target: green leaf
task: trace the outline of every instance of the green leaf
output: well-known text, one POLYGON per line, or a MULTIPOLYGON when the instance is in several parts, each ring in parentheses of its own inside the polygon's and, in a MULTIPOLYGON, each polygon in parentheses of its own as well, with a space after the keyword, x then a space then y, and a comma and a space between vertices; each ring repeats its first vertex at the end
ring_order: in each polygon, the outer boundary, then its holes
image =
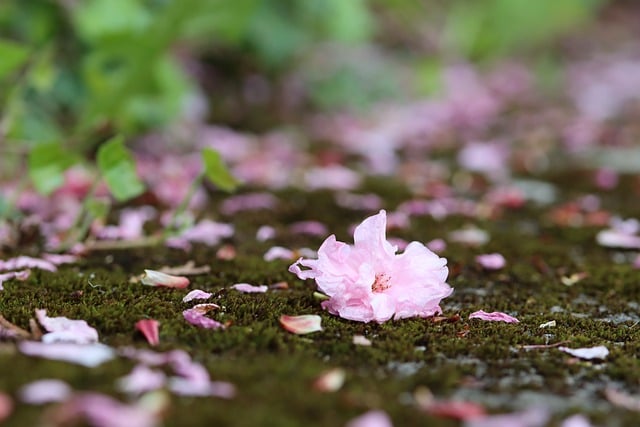
POLYGON ((100 146, 97 155, 97 161, 98 167, 106 183, 114 197, 120 202, 128 200, 141 194, 145 189, 144 185, 139 179, 136 173, 135 162, 131 154, 125 146, 122 136, 116 136, 100 146))
POLYGON ((204 171, 207 178, 220 189, 227 192, 231 192, 235 190, 239 184, 238 182, 229 171, 225 165, 219 153, 211 148, 203 148, 202 155, 205 170, 204 171))
POLYGON ((64 183, 64 172, 78 160, 75 155, 65 149, 58 143, 52 143, 40 144, 36 146, 30 151, 28 159, 28 173, 37 191, 45 195, 49 195, 64 183))
POLYGON ((0 39, 0 62, 0 79, 4 78, 16 69, 23 65, 26 61, 29 53, 26 47, 14 42, 0 39))

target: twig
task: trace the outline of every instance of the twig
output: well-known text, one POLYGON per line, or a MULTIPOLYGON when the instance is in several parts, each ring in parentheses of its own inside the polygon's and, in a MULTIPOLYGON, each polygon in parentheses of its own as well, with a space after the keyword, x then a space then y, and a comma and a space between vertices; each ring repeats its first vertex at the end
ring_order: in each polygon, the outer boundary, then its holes
POLYGON ((544 349, 558 347, 568 343, 571 341, 566 340, 564 341, 558 342, 553 344, 537 345, 525 345, 519 347, 522 349, 528 350, 537 349, 544 349))
POLYGON ((24 339, 28 339, 32 337, 31 333, 21 328, 10 322, 1 315, 0 316, 0 328, 3 328, 12 332, 18 337, 24 339))

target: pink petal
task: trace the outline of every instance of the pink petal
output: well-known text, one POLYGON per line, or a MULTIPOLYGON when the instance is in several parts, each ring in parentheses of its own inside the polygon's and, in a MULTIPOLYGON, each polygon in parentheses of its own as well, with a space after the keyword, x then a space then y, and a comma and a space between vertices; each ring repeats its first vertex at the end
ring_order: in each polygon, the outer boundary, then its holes
POLYGON ((424 409, 430 414, 435 416, 451 418, 461 420, 470 420, 485 416, 486 412, 483 406, 475 402, 453 401, 435 401, 428 404, 424 409))
POLYGON ((153 370, 144 365, 136 365, 129 375, 120 378, 117 382, 118 389, 129 394, 141 394, 164 387, 166 380, 166 376, 163 371, 153 370))
POLYGON ((548 410, 541 408, 531 408, 524 411, 510 414, 496 415, 473 419, 465 421, 465 427, 542 427, 546 425, 550 417, 548 410))
POLYGON ((485 231, 475 227, 472 227, 453 231, 449 233, 449 239, 453 242, 464 244, 471 246, 477 246, 485 244, 489 241, 489 234, 485 231))
POLYGON ((148 342, 151 346, 155 346, 159 344, 159 321, 152 319, 142 319, 135 323, 135 328, 142 333, 148 342))
POLYGON ((477 318, 478 319, 488 321, 500 321, 508 323, 519 323, 519 320, 516 318, 501 312, 493 312, 489 313, 482 311, 484 310, 479 310, 469 315, 469 319, 477 318))
POLYGON ((294 258, 294 252, 286 248, 278 246, 274 246, 265 253, 263 257, 265 261, 272 261, 278 259, 290 260, 294 258))
POLYGON ((599 232, 596 236, 597 243, 605 247, 609 247, 631 249, 640 249, 640 236, 630 234, 617 230, 611 229, 607 229, 599 232))
POLYGON ((603 360, 609 355, 609 350, 604 346, 595 346, 597 347, 585 348, 581 348, 573 349, 565 347, 558 347, 559 350, 578 358, 586 360, 603 360))
POLYGON ((72 393, 71 387, 64 381, 56 379, 44 379, 29 383, 21 387, 18 393, 21 401, 28 404, 37 405, 55 402, 61 402, 66 400, 72 393))
POLYGON ((496 270, 504 268, 506 264, 506 260, 501 254, 497 253, 493 253, 489 254, 484 254, 476 256, 476 262, 486 269, 491 270, 496 270))
POLYGON ((74 263, 78 261, 78 257, 76 255, 64 254, 42 254, 42 258, 57 266, 57 265, 74 263))
POLYGON ((263 293, 267 292, 269 286, 263 285, 256 286, 244 283, 239 283, 231 286, 234 289, 240 292, 247 293, 263 293))
POLYGON ((191 301, 195 299, 208 299, 214 294, 197 289, 192 291, 191 291, 183 298, 183 302, 186 303, 191 301))
POLYGON ((333 392, 337 391, 341 388, 344 383, 346 377, 346 373, 344 369, 340 368, 334 368, 324 372, 318 377, 316 379, 313 384, 313 388, 319 391, 324 392, 333 392))
POLYGON ((368 412, 353 419, 348 422, 345 427, 393 427, 392 421, 385 411, 378 410, 374 410, 368 412))
POLYGON ((279 320, 284 329, 295 334, 306 334, 323 330, 322 329, 321 324, 321 317, 317 315, 306 315, 294 316, 282 315, 279 320))
POLYGON ((263 225, 257 230, 256 235, 256 240, 263 242, 274 238, 276 234, 276 230, 272 227, 267 225, 263 225))
POLYGON ((24 269, 35 268, 53 272, 57 271, 57 267, 51 262, 47 260, 38 258, 34 258, 26 256, 18 256, 18 257, 9 259, 5 261, 0 260, 0 271, 7 270, 19 270, 24 269))
POLYGON ((73 397, 68 401, 56 412, 63 415, 63 420, 65 425, 70 424, 79 418, 85 418, 88 424, 95 427, 155 427, 159 425, 158 414, 154 411, 147 409, 140 405, 130 405, 122 403, 108 396, 95 393, 87 393, 73 397))
POLYGON ((446 250, 447 246, 446 242, 442 239, 438 238, 439 239, 434 239, 426 243, 427 248, 434 252, 438 253, 442 252, 446 250))
POLYGON ((580 414, 576 414, 568 418, 563 421, 560 427, 594 427, 585 416, 580 414))
POLYGON ((109 347, 99 343, 89 344, 61 343, 53 343, 49 344, 33 341, 23 341, 18 344, 20 351, 24 354, 31 356, 42 357, 48 359, 65 361, 82 365, 88 367, 94 367, 113 359, 116 353, 109 347))
POLYGON ((220 211, 226 215, 234 215, 239 212, 263 209, 272 209, 276 206, 278 199, 270 193, 251 193, 247 194, 232 196, 225 199, 220 208, 220 211))
POLYGON ((179 237, 193 243, 202 243, 209 246, 216 246, 222 239, 231 237, 234 233, 234 227, 229 224, 220 223, 205 219, 201 221, 191 228, 184 231, 179 237))
POLYGON ((11 413, 13 409, 13 403, 11 399, 7 394, 0 392, 0 423, 7 419, 11 413))
POLYGON ((290 232, 297 234, 306 234, 314 236, 326 236, 328 233, 327 227, 323 224, 317 221, 302 221, 294 223, 290 226, 290 232))
POLYGON ((98 342, 98 332, 93 328, 88 325, 86 321, 82 320, 72 320, 65 317, 50 317, 46 316, 46 310, 40 309, 36 311, 36 316, 39 322, 48 333, 42 336, 42 341, 46 343, 59 342, 69 342, 77 344, 86 344, 98 342))
POLYGON ((183 316, 186 321, 195 326, 207 329, 224 329, 224 325, 217 321, 205 316, 202 312, 195 308, 183 310, 183 316))
POLYGON ((145 273, 140 281, 145 285, 159 287, 159 286, 173 288, 180 288, 178 289, 186 288, 190 283, 188 278, 183 276, 175 276, 164 273, 158 271, 145 269, 145 273))

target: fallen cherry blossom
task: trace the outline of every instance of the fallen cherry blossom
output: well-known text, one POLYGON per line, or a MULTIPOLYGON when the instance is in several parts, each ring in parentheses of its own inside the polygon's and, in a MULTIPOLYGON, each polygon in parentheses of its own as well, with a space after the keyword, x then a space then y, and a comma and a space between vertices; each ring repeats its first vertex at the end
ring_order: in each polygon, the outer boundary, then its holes
POLYGON ((313 384, 313 389, 323 392, 334 392, 339 390, 343 386, 346 376, 346 371, 341 368, 334 368, 326 371, 316 378, 313 384))
POLYGON ((220 211, 224 214, 229 216, 234 215, 239 212, 263 209, 273 209, 279 200, 271 193, 250 193, 240 195, 232 196, 225 199, 220 208, 220 211))
POLYGON ((479 264, 485 269, 490 270, 497 270, 501 269, 505 267, 506 263, 504 256, 498 253, 492 253, 490 254, 484 254, 476 256, 475 260, 479 264))
POLYGON ((147 341, 151 346, 155 346, 159 344, 159 321, 152 319, 143 319, 136 322, 135 328, 142 333, 147 341))
POLYGON ((267 285, 261 285, 257 286, 245 283, 239 283, 231 286, 233 289, 243 293, 265 293, 269 289, 267 285))
POLYGON ((185 297, 184 296, 182 301, 185 303, 189 302, 196 299, 208 299, 214 294, 198 289, 190 291, 185 297))
POLYGON ((99 343, 89 344, 79 344, 62 342, 52 343, 45 343, 33 341, 23 341, 18 344, 19 350, 24 354, 31 356, 42 357, 47 359, 65 361, 89 367, 94 367, 113 359, 115 356, 115 351, 111 348, 105 345, 99 343))
POLYGON ((39 405, 54 402, 61 402, 66 400, 72 393, 72 388, 64 381, 57 379, 42 379, 24 385, 19 389, 18 394, 21 401, 28 404, 39 405))
POLYGON ((141 279, 142 284, 149 286, 161 287, 178 288, 180 289, 185 288, 189 285, 190 282, 188 278, 183 276, 176 276, 164 273, 158 271, 145 269, 145 273, 141 279))
POLYGON ((63 317, 47 317, 45 309, 36 309, 36 316, 38 321, 44 328, 48 332, 42 336, 43 343, 66 342, 78 344, 86 344, 98 342, 98 332, 93 328, 88 325, 86 321, 82 320, 74 320, 63 317))
POLYGON ((481 320, 490 321, 500 321, 508 323, 519 323, 519 320, 516 318, 501 312, 494 312, 488 313, 482 310, 469 314, 469 319, 473 319, 476 318, 481 320))
MULTIPOLYGON (((196 307, 189 309, 183 311, 183 316, 186 321, 192 325, 207 329, 224 329, 224 325, 216 320, 206 317, 201 308, 200 308, 196 307)), ((205 304, 200 304, 201 306, 205 304)))
POLYGON ((235 231, 233 225, 215 222, 207 219, 202 220, 192 227, 182 232, 179 236, 168 239, 167 244, 171 247, 183 247, 191 243, 201 243, 210 246, 216 246, 222 239, 232 237, 235 231))
POLYGON ((224 398, 233 398, 236 393, 235 386, 231 383, 220 381, 211 381, 209 374, 205 367, 201 364, 193 361, 190 355, 183 351, 177 350, 170 353, 170 362, 174 371, 178 376, 171 377, 168 384, 171 391, 177 394, 188 396, 210 396, 224 398))
POLYGON ((316 332, 322 330, 321 323, 321 317, 317 315, 304 315, 294 316, 282 315, 279 319, 280 324, 282 325, 284 329, 295 334, 306 334, 316 332))
POLYGON ((490 240, 489 234, 485 231, 475 227, 471 227, 453 231, 448 234, 449 239, 453 242, 464 244, 472 246, 478 246, 486 244, 490 240))
POLYGON ((365 219, 354 231, 354 245, 338 242, 334 235, 329 236, 322 244, 318 251, 318 260, 299 258, 288 270, 302 279, 314 278, 319 290, 331 297, 321 305, 332 314, 351 320, 366 322, 373 321, 380 323, 392 318, 399 319, 410 317, 429 317, 442 311, 439 306, 440 300, 450 295, 454 291, 445 281, 448 274, 446 259, 439 257, 419 242, 411 242, 402 254, 396 254, 397 249, 386 240, 386 212, 382 209, 378 214, 365 219))
POLYGON ((272 227, 267 225, 260 226, 256 233, 256 240, 263 242, 274 238, 276 234, 276 230, 272 227))
POLYGON ((292 250, 282 247, 278 246, 274 246, 267 250, 263 257, 264 260, 269 262, 278 259, 290 260, 295 258, 295 254, 292 250))
POLYGON ((578 358, 585 360, 603 360, 609 355, 609 350, 604 346, 598 346, 587 348, 580 348, 574 349, 562 346, 557 349, 578 358))
POLYGON ((300 221, 292 224, 289 228, 290 232, 297 234, 305 234, 313 236, 326 236, 328 233, 327 227, 323 224, 317 221, 300 221))
POLYGON ((459 420, 470 420, 480 418, 486 415, 486 412, 483 406, 475 402, 459 401, 433 401, 421 408, 432 416, 451 418, 459 420))
POLYGON ((129 374, 117 380, 116 385, 119 390, 125 393, 136 395, 159 389, 165 386, 167 378, 164 372, 158 370, 154 370, 144 365, 137 365, 129 374))
POLYGON ((361 415, 349 421, 344 427, 393 427, 392 421, 386 412, 379 410, 372 410, 361 415))

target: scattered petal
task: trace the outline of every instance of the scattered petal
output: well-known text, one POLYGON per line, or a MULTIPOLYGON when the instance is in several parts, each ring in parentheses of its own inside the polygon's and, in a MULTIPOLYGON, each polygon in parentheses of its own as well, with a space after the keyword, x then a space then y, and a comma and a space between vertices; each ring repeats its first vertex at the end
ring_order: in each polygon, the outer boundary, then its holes
POLYGON ((265 261, 273 261, 277 259, 291 260, 295 258, 294 252, 286 248, 278 246, 274 246, 265 253, 263 257, 265 261))
POLYGON ((207 329, 224 329, 224 325, 216 320, 206 317, 201 311, 194 307, 195 308, 184 310, 183 312, 183 316, 186 321, 192 325, 207 329))
POLYGON ((191 291, 184 297, 182 301, 185 303, 189 302, 196 299, 208 299, 214 294, 206 292, 202 290, 197 289, 191 291))
POLYGON ((256 235, 256 240, 263 242, 274 238, 276 234, 276 230, 272 227, 267 225, 263 225, 257 230, 256 235))
POLYGON ((506 264, 506 261, 502 254, 496 253, 489 254, 484 254, 476 256, 476 262, 486 269, 491 270, 496 270, 504 268, 506 264))
POLYGON ((136 365, 131 373, 117 380, 117 388, 122 392, 130 394, 137 395, 162 388, 166 382, 166 375, 162 371, 150 369, 150 368, 144 365, 136 365))
POLYGON ((593 427, 588 418, 580 414, 576 414, 572 416, 565 419, 559 427, 593 427))
POLYGON ((294 316, 282 315, 279 320, 284 329, 295 334, 306 334, 323 330, 322 329, 321 324, 321 317, 317 315, 304 315, 294 316))
POLYGON ((476 418, 465 421, 464 427, 542 427, 546 425, 550 417, 550 413, 547 409, 534 407, 521 412, 499 415, 494 415, 480 418, 476 418))
POLYGON ((609 350, 604 346, 594 346, 596 347, 585 348, 581 348, 573 349, 566 347, 558 347, 559 350, 578 358, 585 360, 604 360, 607 356, 609 354, 609 350))
POLYGON ((285 290, 289 289, 289 285, 288 282, 284 281, 279 281, 281 282, 277 282, 269 286, 270 289, 275 290, 285 290))
POLYGON ((76 425, 78 419, 84 418, 89 425, 96 427, 127 427, 131 426, 142 427, 155 427, 159 425, 159 416, 156 410, 151 410, 140 405, 134 404, 130 405, 122 403, 106 395, 95 393, 86 393, 75 396, 67 401, 60 407, 56 411, 56 420, 59 420, 60 425, 76 425))
POLYGON ((319 391, 324 392, 334 392, 339 390, 343 386, 346 376, 346 371, 341 368, 334 368, 324 372, 315 380, 313 384, 313 388, 319 391))
POLYGON ((500 321, 508 323, 519 323, 519 320, 516 318, 501 312, 494 312, 488 313, 482 310, 469 314, 469 319, 477 318, 478 319, 488 321, 500 321))
POLYGON ((457 401, 433 401, 423 408, 423 409, 430 414, 434 416, 450 418, 461 420, 468 420, 480 418, 486 415, 486 412, 483 406, 475 402, 457 401))
POLYGON ((188 278, 183 276, 175 276, 157 271, 145 269, 145 273, 142 277, 141 282, 145 285, 158 287, 160 286, 172 288, 180 288, 178 289, 186 288, 190 283, 188 278))
POLYGON ((7 419, 11 413, 13 409, 13 402, 7 394, 0 392, 0 423, 7 419))
POLYGON ((95 367, 112 359, 116 356, 113 349, 105 345, 99 343, 89 344, 79 344, 62 342, 49 344, 35 341, 24 341, 19 343, 19 350, 24 354, 31 356, 42 357, 47 359, 65 361, 89 367, 95 367))
POLYGON ((199 266, 195 266, 195 262, 191 260, 183 265, 172 267, 165 266, 158 270, 162 273, 181 276, 188 275, 195 275, 206 274, 211 271, 211 267, 207 265, 199 266))
POLYGON ((546 328, 555 327, 556 325, 556 321, 554 320, 552 320, 539 325, 539 328, 546 328))
POLYGON ((302 221, 294 223, 290 226, 290 231, 295 234, 305 234, 313 236, 326 236, 328 233, 327 227, 323 224, 317 221, 302 221))
POLYGON ((40 269, 52 272, 58 271, 56 265, 50 261, 44 259, 36 258, 25 256, 17 256, 19 257, 12 258, 5 261, 0 260, 0 271, 9 270, 20 270, 33 268, 40 269))
POLYGON ((20 271, 13 271, 2 274, 0 274, 0 291, 3 290, 3 282, 10 280, 15 278, 15 279, 23 281, 27 279, 30 275, 30 270, 24 270, 20 271))
POLYGON ((239 283, 231 286, 234 289, 240 292, 245 293, 263 293, 267 292, 269 286, 263 285, 256 286, 245 283, 239 283))
POLYGON ((626 393, 609 387, 605 389, 605 395, 607 399, 615 406, 623 408, 627 410, 636 412, 640 412, 640 397, 627 394, 626 393))
POLYGON ((347 423, 345 427, 393 427, 392 421, 386 412, 379 410, 372 410, 351 420, 347 423))
POLYGON ((234 246, 229 244, 226 244, 222 246, 216 251, 216 258, 221 260, 225 260, 227 261, 235 259, 237 254, 234 246))
POLYGON ((352 341, 354 345, 367 346, 371 346, 372 344, 371 340, 367 339, 365 336, 361 335, 354 335, 352 341))
POLYGON ((485 231, 475 227, 467 228, 450 232, 448 236, 450 241, 454 242, 464 244, 471 246, 478 246, 486 244, 489 240, 489 234, 485 231))
POLYGON ((42 379, 27 384, 21 387, 18 392, 21 401, 28 404, 39 405, 54 402, 61 402, 66 400, 72 393, 71 387, 64 381, 57 379, 42 379))
POLYGON ((152 319, 142 319, 135 323, 135 328, 143 334, 147 341, 151 346, 155 346, 159 344, 159 321, 152 319))
POLYGON ((427 248, 436 253, 440 253, 446 250, 447 246, 446 242, 442 239, 438 238, 430 241, 426 243, 427 248))
POLYGON ((38 321, 48 333, 43 335, 42 341, 46 343, 61 342, 68 342, 78 344, 86 344, 98 342, 98 332, 93 328, 88 325, 86 321, 82 320, 72 320, 65 317, 50 317, 46 316, 46 310, 40 309, 35 312, 38 321))
POLYGON ((604 247, 608 247, 628 249, 640 249, 640 236, 630 234, 612 229, 607 229, 599 232, 596 236, 597 243, 604 247))

